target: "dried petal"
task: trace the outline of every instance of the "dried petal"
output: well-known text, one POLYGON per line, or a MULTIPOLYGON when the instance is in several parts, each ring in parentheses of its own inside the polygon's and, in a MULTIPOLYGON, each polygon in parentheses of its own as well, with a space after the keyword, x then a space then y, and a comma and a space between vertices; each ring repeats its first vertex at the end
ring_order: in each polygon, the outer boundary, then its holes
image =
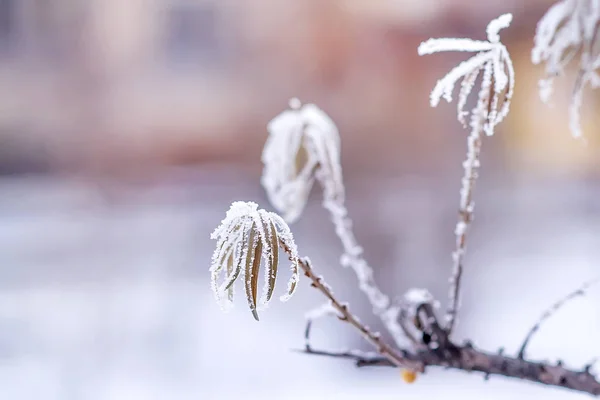
POLYGON ((262 243, 257 234, 255 222, 253 223, 250 231, 249 242, 249 247, 245 259, 245 269, 246 291, 248 301, 252 314, 257 321, 259 320, 256 308, 256 299, 258 283, 259 268, 261 260, 262 243))

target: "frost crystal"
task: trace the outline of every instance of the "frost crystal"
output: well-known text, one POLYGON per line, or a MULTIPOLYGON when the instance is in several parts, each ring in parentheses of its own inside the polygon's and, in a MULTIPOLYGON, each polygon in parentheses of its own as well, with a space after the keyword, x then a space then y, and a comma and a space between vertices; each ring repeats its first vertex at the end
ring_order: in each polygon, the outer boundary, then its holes
POLYGON ((600 0, 561 0, 551 7, 538 23, 531 56, 534 64, 545 63, 546 77, 540 81, 540 96, 543 102, 548 102, 551 94, 553 81, 556 76, 562 75, 567 64, 579 54, 579 72, 574 86, 571 103, 569 110, 569 123, 571 132, 574 137, 581 137, 580 112, 583 90, 587 84, 594 88, 599 87, 599 77, 596 71, 600 66, 600 44, 597 39, 600 20, 600 0))
POLYGON ((433 296, 425 289, 410 288, 405 294, 404 298, 406 302, 410 304, 417 305, 433 303, 433 296))
POLYGON ((287 294, 281 298, 283 302, 288 299, 296 289, 299 278, 299 270, 297 250, 292 233, 283 219, 276 214, 258 208, 258 204, 251 202, 234 202, 221 223, 211 235, 211 239, 217 240, 216 248, 213 254, 210 270, 211 274, 211 286, 217 300, 225 310, 230 308, 233 302, 234 284, 241 273, 244 277, 246 293, 249 305, 254 317, 258 320, 257 305, 257 293, 260 263, 265 264, 265 283, 260 305, 265 306, 272 297, 276 279, 279 259, 279 250, 280 246, 287 252, 292 263, 292 276, 288 284, 287 294), (218 280, 225 269, 225 280, 219 285, 218 280))
POLYGON ((263 175, 261 181, 273 206, 282 214, 285 220, 291 223, 296 221, 304 209, 311 189, 316 178, 337 196, 343 196, 344 191, 343 187, 340 160, 340 140, 338 130, 334 123, 323 111, 313 104, 301 105, 298 99, 291 99, 290 104, 291 108, 278 115, 268 125, 269 136, 263 151, 262 158, 264 165, 263 175))
POLYGON ((482 90, 479 96, 479 103, 484 95, 488 98, 489 108, 486 112, 485 121, 483 128, 487 135, 492 135, 497 124, 501 122, 508 113, 514 87, 514 69, 507 49, 500 41, 499 31, 509 26, 512 20, 512 14, 504 14, 489 23, 486 30, 488 41, 478 41, 470 39, 459 39, 453 38, 431 39, 420 44, 418 51, 419 56, 445 51, 478 52, 474 56, 458 65, 445 76, 437 82, 430 96, 431 107, 437 106, 442 96, 447 102, 451 102, 455 85, 461 78, 462 81, 457 108, 458 121, 466 125, 465 118, 469 113, 463 110, 468 96, 471 92, 478 76, 483 70, 482 87, 490 90, 491 96, 482 90))

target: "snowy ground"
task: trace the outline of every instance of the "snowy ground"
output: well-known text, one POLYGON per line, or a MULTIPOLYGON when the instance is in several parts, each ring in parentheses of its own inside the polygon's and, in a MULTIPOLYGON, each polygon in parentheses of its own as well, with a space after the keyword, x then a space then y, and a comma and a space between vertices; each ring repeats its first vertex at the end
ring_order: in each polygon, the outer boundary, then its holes
MULTIPOLYGON (((548 399, 582 399, 588 396, 500 378, 484 382, 480 375, 432 369, 413 385, 404 385, 395 369, 356 369, 349 362, 309 357, 290 351, 302 345, 302 313, 322 300, 305 284, 288 304, 273 304, 259 323, 254 322, 241 297, 234 312, 223 315, 215 304, 206 279, 212 244, 208 237, 233 199, 254 200, 269 208, 257 183, 240 176, 201 173, 167 178, 161 185, 101 187, 69 179, 37 178, 0 180, 0 398, 14 400, 72 400, 299 399, 422 399, 522 399, 538 396, 548 399)), ((515 351, 527 330, 542 310, 558 298, 600 272, 600 205, 597 188, 587 184, 526 186, 515 183, 483 188, 478 192, 479 213, 472 233, 464 298, 464 313, 456 335, 471 338, 479 346, 491 350, 504 346, 507 352, 515 351)), ((445 296, 457 192, 428 182, 398 180, 391 184, 359 182, 349 187, 357 232, 386 287, 400 294, 412 285, 431 287, 436 297, 445 296)), ((600 345, 595 339, 600 331, 600 288, 576 300, 550 321, 530 345, 532 357, 563 359, 575 368, 600 354, 600 345)), ((311 255, 316 267, 365 320, 369 310, 353 288, 354 276, 335 265, 339 247, 316 196, 308 208, 306 218, 293 228, 302 254, 311 255)), ((354 333, 340 324, 323 322, 315 337, 318 345, 364 346, 354 333)))

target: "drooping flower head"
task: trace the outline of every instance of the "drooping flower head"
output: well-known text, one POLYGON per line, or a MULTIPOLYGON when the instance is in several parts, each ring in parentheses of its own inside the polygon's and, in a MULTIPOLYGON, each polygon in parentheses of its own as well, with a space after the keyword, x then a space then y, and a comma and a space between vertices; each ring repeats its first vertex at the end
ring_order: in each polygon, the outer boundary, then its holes
POLYGON ((291 99, 290 104, 291 108, 276 116, 268 125, 269 136, 265 145, 262 156, 264 167, 261 182, 266 191, 270 201, 287 222, 295 222, 303 211, 315 179, 319 181, 323 187, 325 197, 344 198, 344 189, 340 161, 340 138, 336 125, 323 111, 313 104, 301 105, 298 99, 291 99))
POLYGON ((223 308, 227 309, 232 305, 234 293, 234 284, 240 275, 243 276, 248 302, 254 318, 258 321, 257 304, 257 295, 260 264, 265 266, 265 281, 263 293, 259 305, 264 306, 271 299, 276 282, 279 259, 279 250, 280 246, 287 252, 292 263, 292 276, 288 284, 287 292, 280 300, 286 301, 296 289, 299 278, 299 270, 297 250, 292 233, 283 219, 276 214, 258 208, 258 204, 251 202, 234 202, 221 223, 211 235, 211 239, 217 240, 217 245, 212 257, 211 270, 211 286, 217 300, 223 308), (224 270, 226 275, 220 286, 218 281, 224 270))

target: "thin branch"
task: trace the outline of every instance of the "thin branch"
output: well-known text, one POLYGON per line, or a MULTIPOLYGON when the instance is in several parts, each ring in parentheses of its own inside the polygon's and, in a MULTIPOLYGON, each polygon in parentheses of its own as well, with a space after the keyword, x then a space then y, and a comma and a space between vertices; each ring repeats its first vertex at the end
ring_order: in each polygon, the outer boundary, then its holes
POLYGON ((348 359, 354 360, 357 367, 379 366, 394 367, 387 358, 381 356, 376 353, 369 353, 356 350, 337 351, 328 351, 315 349, 311 348, 299 349, 295 349, 294 351, 299 353, 337 358, 348 359))
MULTIPOLYGON (((581 370, 568 369, 560 361, 554 365, 542 362, 526 360, 519 356, 513 357, 504 355, 502 349, 495 353, 487 352, 474 348, 470 341, 462 345, 456 345, 449 340, 447 333, 438 323, 431 304, 423 303, 418 308, 417 313, 423 326, 423 333, 427 334, 428 340, 421 343, 420 350, 409 352, 402 350, 395 354, 401 354, 402 366, 413 365, 413 370, 424 372, 426 367, 437 367, 450 368, 470 372, 474 371, 483 373, 486 380, 493 375, 502 376, 539 383, 544 385, 562 387, 572 390, 591 394, 596 396, 600 395, 600 382, 591 372, 593 361, 584 366, 581 370)), ((317 349, 308 346, 303 350, 296 350, 305 354, 323 356, 353 360, 357 367, 378 366, 398 367, 399 365, 387 356, 353 350, 339 351, 332 351, 317 349)), ((582 292, 598 280, 589 282, 577 291, 582 292)))
POLYGON ((374 271, 364 258, 363 253, 363 249, 358 243, 352 230, 352 221, 349 216, 343 200, 340 196, 336 196, 329 190, 326 182, 322 182, 325 199, 323 203, 324 208, 328 210, 331 216, 331 219, 335 227, 335 231, 341 242, 343 247, 343 254, 341 258, 341 262, 343 266, 349 266, 354 272, 358 280, 358 287, 367 297, 373 309, 373 313, 380 318, 382 322, 398 346, 405 344, 403 328, 398 324, 399 308, 392 305, 388 296, 381 291, 376 282, 374 276, 374 271))
POLYGON ((518 357, 521 359, 523 358, 528 344, 533 336, 540 328, 543 323, 558 311, 566 304, 576 297, 585 295, 587 289, 600 281, 600 276, 587 282, 555 303, 541 315, 538 320, 530 330, 526 336, 522 344, 518 353, 518 357))
POLYGON ((460 296, 464 258, 466 251, 467 232, 473 219, 475 205, 473 199, 474 190, 480 164, 480 156, 482 145, 483 122, 487 118, 491 102, 493 86, 491 82, 491 71, 489 67, 485 70, 478 102, 471 115, 471 132, 467 139, 467 156, 463 164, 464 172, 461 182, 459 216, 455 229, 456 245, 453 255, 453 270, 450 282, 449 304, 446 316, 447 323, 446 329, 449 335, 455 324, 457 314, 460 303, 460 296))
MULTIPOLYGON (((307 258, 299 258, 299 265, 306 275, 312 282, 311 286, 318 290, 328 299, 339 314, 339 319, 348 323, 360 332, 362 337, 366 340, 383 356, 392 364, 399 367, 401 366, 419 371, 423 368, 420 363, 415 363, 407 359, 400 353, 383 341, 378 333, 372 331, 365 325, 361 323, 359 319, 350 312, 347 304, 339 302, 334 296, 329 286, 323 281, 322 277, 315 275, 312 269, 310 260, 307 258)), ((289 250, 285 242, 280 240, 281 247, 289 254, 289 250)))
POLYGON ((327 302, 316 308, 307 313, 305 317, 306 318, 305 335, 304 333, 305 343, 305 347, 307 350, 310 349, 310 335, 313 322, 317 319, 322 318, 326 316, 340 316, 335 308, 331 303, 332 302, 327 302))
POLYGON ((312 286, 317 289, 332 302, 333 307, 340 313, 340 319, 348 323, 358 330, 362 337, 377 349, 377 351, 390 361, 394 365, 420 370, 421 366, 411 362, 403 357, 403 355, 398 352, 382 340, 379 333, 371 331, 367 326, 361 323, 359 319, 350 312, 347 304, 341 303, 336 299, 328 286, 323 282, 321 277, 315 275, 312 270, 310 262, 306 257, 300 260, 300 267, 304 270, 305 274, 312 282, 312 286))
MULTIPOLYGON (((420 351, 414 354, 407 353, 403 356, 409 360, 419 363, 426 367, 441 367, 455 369, 470 372, 474 371, 483 373, 486 380, 492 375, 509 377, 534 382, 545 385, 554 386, 591 394, 595 396, 600 396, 600 382, 589 372, 589 365, 580 370, 566 369, 561 362, 554 365, 540 362, 530 361, 503 355, 501 351, 497 353, 491 353, 478 350, 469 345, 455 347, 454 357, 446 358, 440 357, 438 353, 430 350, 420 351)), ((361 367, 368 366, 382 366, 395 367, 387 358, 354 352, 335 352, 311 349, 302 352, 306 354, 355 360, 356 365, 361 367)))

